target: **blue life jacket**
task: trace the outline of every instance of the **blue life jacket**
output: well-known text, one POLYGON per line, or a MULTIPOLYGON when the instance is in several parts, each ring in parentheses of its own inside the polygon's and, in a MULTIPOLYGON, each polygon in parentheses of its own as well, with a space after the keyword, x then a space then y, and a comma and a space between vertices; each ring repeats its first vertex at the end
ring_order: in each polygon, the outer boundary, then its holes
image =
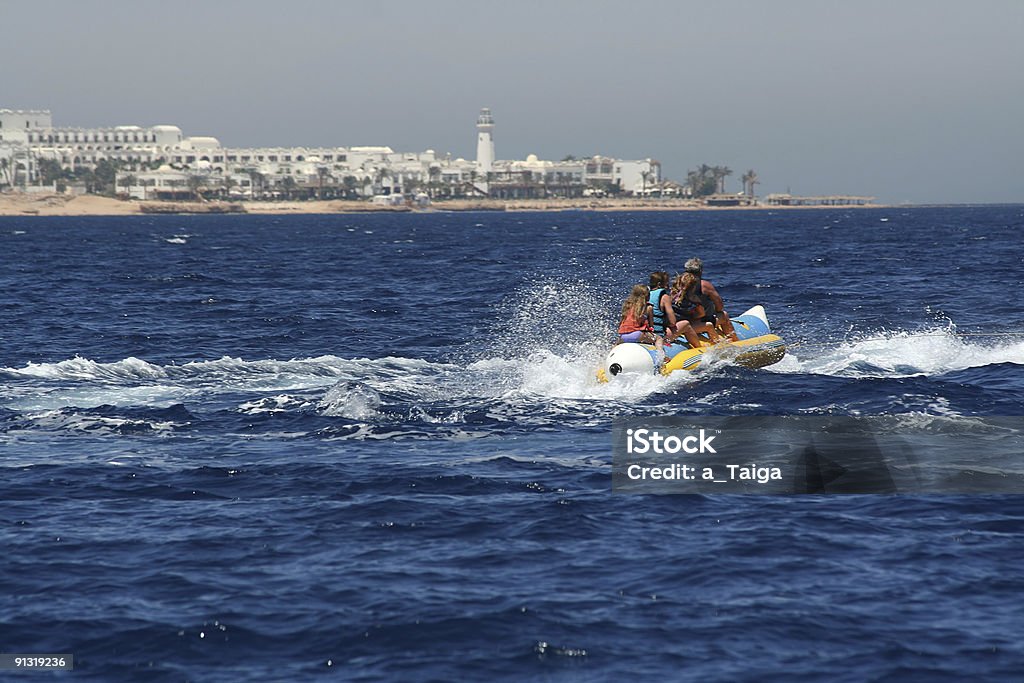
POLYGON ((655 334, 659 335, 663 335, 665 331, 665 312, 661 309, 660 302, 661 298, 666 292, 666 288, 658 288, 650 291, 649 302, 653 307, 653 320, 652 322, 655 334))

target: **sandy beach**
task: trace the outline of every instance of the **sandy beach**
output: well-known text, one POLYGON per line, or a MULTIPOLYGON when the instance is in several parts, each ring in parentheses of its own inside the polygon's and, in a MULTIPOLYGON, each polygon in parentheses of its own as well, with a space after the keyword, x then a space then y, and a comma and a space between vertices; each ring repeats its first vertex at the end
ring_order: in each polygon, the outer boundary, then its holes
MULTIPOLYGON (((374 205, 366 201, 257 201, 241 202, 244 213, 266 215, 355 213, 374 212, 501 211, 611 211, 752 210, 802 209, 823 207, 785 206, 708 207, 696 201, 683 199, 582 198, 577 199, 498 200, 470 199, 439 201, 426 208, 395 207, 374 205)), ((0 216, 116 216, 142 214, 144 205, 156 206, 166 213, 217 213, 225 205, 215 202, 180 202, 166 203, 130 201, 92 195, 73 196, 58 194, 29 194, 9 192, 0 194, 0 216)), ((879 207, 878 203, 864 206, 848 206, 843 208, 879 207)))

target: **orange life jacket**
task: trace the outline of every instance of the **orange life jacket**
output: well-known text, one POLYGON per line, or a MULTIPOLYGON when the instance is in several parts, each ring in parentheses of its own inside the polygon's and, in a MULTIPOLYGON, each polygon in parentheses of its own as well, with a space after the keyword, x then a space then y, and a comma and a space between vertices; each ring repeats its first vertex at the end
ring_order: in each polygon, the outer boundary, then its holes
POLYGON ((634 312, 628 312, 620 323, 618 330, 618 334, 625 334, 638 331, 654 331, 646 313, 642 315, 638 319, 634 312))

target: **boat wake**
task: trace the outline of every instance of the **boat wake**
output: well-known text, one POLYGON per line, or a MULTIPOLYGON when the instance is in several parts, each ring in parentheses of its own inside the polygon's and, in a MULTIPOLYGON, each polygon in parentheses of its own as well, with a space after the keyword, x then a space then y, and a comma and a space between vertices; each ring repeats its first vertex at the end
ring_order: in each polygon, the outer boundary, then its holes
POLYGON ((923 376, 935 377, 963 370, 1007 363, 1024 365, 1024 333, 1020 337, 990 336, 960 336, 948 327, 914 332, 900 331, 870 335, 859 339, 832 343, 808 343, 791 346, 785 358, 780 363, 766 369, 771 372, 812 374, 856 378, 877 378, 923 376))
MULTIPOLYGON (((459 361, 439 362, 403 357, 351 358, 329 355, 308 358, 247 360, 231 357, 163 366, 132 357, 107 364, 80 357, 53 363, 31 363, 19 368, 0 368, 0 432, 8 435, 37 430, 70 434, 172 436, 221 420, 235 421, 220 430, 244 429, 299 436, 315 434, 328 438, 387 438, 404 435, 462 438, 482 436, 495 430, 531 430, 570 423, 580 427, 606 427, 613 417, 685 411, 726 410, 769 405, 777 386, 771 379, 802 375, 858 379, 919 377, 952 378, 960 383, 1016 387, 1016 372, 999 366, 1024 364, 1024 340, 959 336, 951 329, 894 332, 832 343, 795 345, 780 363, 759 371, 739 369, 726 359, 715 360, 693 373, 623 375, 611 383, 599 384, 594 373, 607 350, 606 339, 578 340, 536 332, 530 346, 518 346, 507 336, 487 348, 477 345, 459 361), (986 368, 978 377, 961 378, 957 373, 986 368)), ((893 410, 902 405, 898 397, 889 400, 893 410)))
MULTIPOLYGON (((576 344, 569 353, 563 344, 538 347, 515 354, 480 354, 481 358, 450 364, 403 357, 347 358, 332 355, 288 360, 247 360, 231 357, 180 364, 158 365, 133 357, 107 364, 80 357, 53 363, 31 363, 19 368, 0 368, 5 398, 0 405, 12 410, 53 410, 71 406, 132 405, 168 406, 196 400, 208 400, 222 394, 251 394, 238 408, 243 411, 280 412, 298 405, 292 395, 320 391, 319 404, 326 414, 347 412, 338 404, 337 386, 362 386, 388 401, 428 401, 520 399, 525 401, 570 400, 629 402, 657 393, 669 393, 732 367, 728 361, 711 362, 705 371, 689 374, 624 376, 609 384, 598 384, 593 373, 607 349, 603 341, 576 344)), ((937 376, 966 369, 1009 363, 1024 364, 1024 340, 1001 341, 960 337, 947 329, 916 332, 895 332, 829 344, 796 344, 782 361, 764 371, 785 374, 812 374, 855 378, 880 377, 937 376)))

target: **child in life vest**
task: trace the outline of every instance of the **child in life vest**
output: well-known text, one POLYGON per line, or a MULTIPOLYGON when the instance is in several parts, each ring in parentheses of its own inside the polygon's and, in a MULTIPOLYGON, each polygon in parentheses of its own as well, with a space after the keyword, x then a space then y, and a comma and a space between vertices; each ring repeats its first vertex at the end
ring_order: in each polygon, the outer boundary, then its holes
POLYGON ((620 343, 653 343, 660 349, 663 343, 662 336, 654 334, 652 322, 653 314, 653 307, 648 300, 651 292, 647 286, 639 284, 633 287, 630 294, 623 304, 618 331, 620 343))

